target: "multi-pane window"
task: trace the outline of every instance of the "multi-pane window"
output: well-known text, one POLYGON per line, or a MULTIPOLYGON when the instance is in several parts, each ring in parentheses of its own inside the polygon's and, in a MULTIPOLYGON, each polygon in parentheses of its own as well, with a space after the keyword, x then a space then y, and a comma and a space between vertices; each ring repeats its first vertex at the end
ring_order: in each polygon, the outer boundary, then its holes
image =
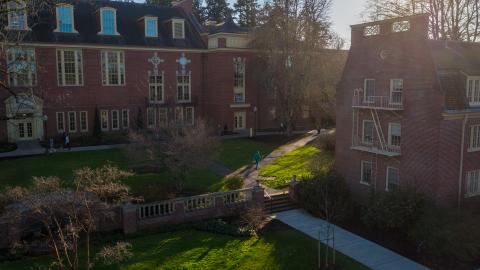
POLYGON ((100 112, 101 118, 101 130, 106 131, 107 131, 109 127, 108 112, 107 110, 103 110, 100 112))
POLYGON ((244 103, 245 101, 245 60, 239 57, 234 59, 234 102, 237 103, 244 103))
POLYGON ((125 129, 129 128, 129 120, 130 122, 129 115, 129 110, 127 109, 123 109, 122 112, 122 127, 125 129))
POLYGON ((102 81, 104 85, 125 85, 125 74, 124 53, 121 51, 103 51, 101 55, 102 55, 102 81))
POLYGON ((56 113, 57 127, 57 131, 60 132, 64 132, 65 130, 65 125, 64 112, 58 112, 56 113))
POLYGON ((400 178, 399 169, 397 168, 392 167, 388 167, 387 170, 386 189, 388 191, 392 191, 399 187, 400 182, 400 178))
POLYGON ((480 170, 473 170, 475 171, 470 171, 466 173, 466 195, 468 196, 472 196, 479 195, 480 193, 480 170))
POLYGON ((373 143, 374 129, 374 122, 370 120, 364 120, 363 123, 363 130, 362 139, 363 143, 368 144, 369 144, 373 143))
POLYGON ((191 84, 190 75, 177 75, 177 101, 184 102, 190 102, 191 98, 191 84))
POLYGON ((147 124, 148 128, 154 128, 155 126, 156 119, 155 114, 155 108, 151 107, 147 108, 147 124))
POLYGON ((56 7, 57 27, 56 31, 61 32, 67 33, 71 33, 75 32, 74 27, 74 11, 73 6, 64 4, 62 4, 56 7))
POLYGON ((80 114, 80 131, 84 132, 88 131, 88 112, 86 111, 81 111, 80 114))
POLYGON ((402 104, 403 86, 403 80, 401 79, 392 79, 390 84, 390 103, 393 104, 402 104))
POLYGON ((372 98, 375 94, 375 79, 365 79, 364 84, 364 101, 367 102, 373 102, 372 98))
POLYGON ((184 113, 185 111, 185 120, 184 124, 187 125, 193 125, 194 123, 194 107, 186 107, 184 113))
POLYGON ((168 125, 168 113, 166 108, 159 108, 158 111, 158 117, 159 126, 162 127, 167 127, 168 125))
POLYGON ((373 165, 371 161, 361 161, 361 175, 360 182, 364 184, 371 184, 371 183, 373 179, 373 165))
POLYGON ((392 30, 394 33, 399 32, 405 32, 410 30, 410 22, 408 21, 400 21, 396 22, 393 22, 392 26, 392 30))
POLYGON ((173 38, 176 39, 183 39, 185 36, 184 25, 184 21, 180 19, 173 19, 172 22, 172 28, 173 38))
POLYGON ((400 147, 401 141, 401 125, 397 123, 389 123, 389 137, 388 142, 390 146, 399 147, 400 147))
POLYGON ((77 130, 76 116, 76 112, 70 111, 72 112, 68 112, 69 126, 69 132, 76 132, 77 130))
POLYGON ((179 106, 175 108, 175 122, 178 124, 183 124, 184 117, 183 112, 183 107, 179 106))
POLYGON ((471 125, 470 140, 469 151, 480 151, 480 125, 473 125, 472 127, 471 125))
POLYGON ((246 128, 246 112, 242 111, 243 112, 235 112, 234 115, 234 129, 237 130, 241 130, 246 128))
POLYGON ((118 130, 119 128, 119 111, 117 110, 112 110, 111 113, 111 124, 112 130, 118 130))
POLYGON ((69 49, 58 49, 57 52, 57 62, 58 84, 61 86, 78 86, 83 84, 83 75, 82 54, 81 50, 69 49))
POLYGON ((35 50, 32 48, 12 47, 7 50, 7 66, 9 81, 10 86, 32 86, 36 85, 36 71, 35 54, 35 50))
POLYGON ((24 2, 20 1, 11 1, 7 3, 8 17, 8 28, 14 30, 26 30, 27 28, 27 15, 26 6, 24 2))
POLYGON ((467 86, 467 98, 469 102, 470 106, 480 106, 480 77, 473 77, 468 79, 467 86))
POLYGON ((306 119, 310 117, 310 106, 308 105, 303 105, 302 108, 302 118, 306 119))
POLYGON ((163 74, 159 74, 161 75, 153 75, 149 76, 149 99, 151 103, 159 103, 163 102, 164 94, 163 90, 164 86, 163 81, 163 74))
POLYGON ((101 8, 101 34, 106 35, 118 35, 116 25, 116 10, 112 8, 101 8))
POLYGON ((380 25, 373 25, 369 26, 366 26, 364 29, 364 36, 370 36, 379 35, 380 33, 380 25))
POLYGON ((158 35, 158 22, 156 17, 145 17, 145 36, 148 37, 157 37, 158 35))

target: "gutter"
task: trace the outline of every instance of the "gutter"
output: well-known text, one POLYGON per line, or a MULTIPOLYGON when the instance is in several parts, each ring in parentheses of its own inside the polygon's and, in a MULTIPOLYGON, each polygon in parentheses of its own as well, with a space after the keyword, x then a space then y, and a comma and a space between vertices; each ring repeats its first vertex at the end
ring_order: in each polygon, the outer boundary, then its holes
POLYGON ((462 191, 463 168, 464 157, 465 137, 465 133, 466 125, 468 121, 469 117, 468 113, 467 115, 464 116, 464 118, 462 126, 462 137, 461 144, 460 163, 459 173, 458 186, 458 198, 457 207, 459 208, 461 207, 462 191))

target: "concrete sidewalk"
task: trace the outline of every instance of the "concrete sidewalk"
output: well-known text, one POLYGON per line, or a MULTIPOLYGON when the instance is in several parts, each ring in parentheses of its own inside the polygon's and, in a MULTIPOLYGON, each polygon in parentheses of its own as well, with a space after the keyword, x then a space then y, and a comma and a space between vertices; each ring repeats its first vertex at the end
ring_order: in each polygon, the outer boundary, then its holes
MULTIPOLYGON (((30 156, 39 155, 45 155, 45 149, 38 144, 38 146, 30 146, 27 148, 20 147, 14 151, 10 152, 0 153, 0 158, 10 158, 30 156)), ((116 144, 112 145, 102 145, 94 146, 76 147, 72 147, 71 150, 59 148, 54 150, 54 152, 50 154, 69 152, 93 151, 98 150, 116 149, 125 147, 127 144, 116 144)))
MULTIPOLYGON (((343 229, 335 225, 335 244, 336 250, 345 255, 352 258, 370 268, 376 270, 427 270, 430 269, 379 245, 343 229)), ((271 216, 317 240, 319 239, 320 231, 328 225, 323 219, 314 217, 303 210, 296 209, 275 214, 271 216)))

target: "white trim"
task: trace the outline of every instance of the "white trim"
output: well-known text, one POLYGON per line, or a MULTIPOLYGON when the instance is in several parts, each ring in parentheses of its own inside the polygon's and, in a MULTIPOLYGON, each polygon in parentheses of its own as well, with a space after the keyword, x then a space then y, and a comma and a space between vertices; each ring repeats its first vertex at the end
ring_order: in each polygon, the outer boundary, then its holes
POLYGON ((476 152, 480 151, 480 124, 476 124, 478 125, 471 125, 470 128, 470 136, 469 145, 467 151, 468 152, 476 152), (474 140, 477 140, 478 145, 475 147, 473 147, 474 143, 474 140), (477 137, 474 137, 475 129, 477 129, 476 134, 477 132, 477 137))
POLYGON ((361 160, 361 168, 360 183, 364 185, 370 186, 372 184, 364 181, 363 182, 364 168, 363 164, 369 163, 370 165, 370 169, 371 173, 370 178, 371 176, 371 180, 373 180, 373 163, 374 162, 370 161, 361 160))
POLYGON ((109 115, 108 110, 100 110, 100 122, 101 130, 104 131, 109 131, 109 115), (106 120, 105 118, 106 122, 106 127, 103 127, 104 120, 103 117, 105 111, 106 120))
POLYGON ((147 127, 150 128, 155 128, 156 124, 156 111, 154 107, 147 107, 147 127), (153 117, 153 119, 151 119, 150 112, 153 117), (150 120, 154 120, 152 122, 152 124, 150 124, 150 120))
POLYGON ((477 107, 480 106, 480 76, 467 76, 466 88, 466 92, 465 92, 469 106, 473 107, 477 107), (475 101, 470 101, 469 96, 469 84, 471 80, 473 82, 472 89, 472 98, 475 99, 475 97, 479 100, 475 101), (475 82, 478 82, 479 86, 477 97, 475 94, 475 82))
POLYGON ((25 1, 14 0, 6 2, 8 13, 7 17, 8 25, 4 28, 7 30, 27 31, 28 31, 32 30, 28 27, 28 20, 27 11, 28 13, 27 7, 25 1), (23 29, 14 27, 11 27, 12 23, 13 12, 14 13, 19 11, 23 9, 23 13, 24 21, 25 24, 23 29), (10 7, 8 6, 12 3, 17 4, 23 4, 23 7, 19 8, 18 8, 14 11, 10 11, 10 7))
POLYGON ((368 101, 367 98, 367 81, 372 81, 374 82, 374 86, 373 91, 374 91, 373 96, 375 96, 376 86, 376 79, 370 78, 365 78, 364 81, 364 85, 363 98, 363 102, 366 103, 372 103, 375 101, 368 101))
POLYGON ((156 38, 159 36, 158 25, 158 18, 153 16, 145 16, 143 17, 144 23, 144 34, 146 38, 156 38), (148 23, 146 23, 150 20, 153 20, 155 25, 155 35, 148 35, 147 28, 148 30, 148 23))
POLYGON ((247 123, 247 115, 246 111, 235 111, 234 114, 234 130, 244 130, 248 127, 246 127, 247 123), (240 127, 236 127, 239 125, 235 125, 236 122, 238 123, 238 117, 241 116, 242 118, 242 126, 240 127), (236 119, 237 121, 235 121, 236 119))
POLYGON ((65 113, 63 112, 56 112, 56 121, 57 131, 58 133, 65 132, 66 128, 65 125, 65 113), (61 115, 62 119, 63 130, 59 128, 59 123, 58 121, 59 117, 57 116, 61 115))
POLYGON ((480 195, 480 169, 478 170, 474 170, 466 172, 465 177, 465 196, 466 198, 478 196, 480 195), (477 184, 477 191, 475 192, 469 192, 469 181, 476 178, 477 184))
POLYGON ((103 11, 105 11, 110 10, 114 12, 114 33, 113 35, 119 35, 118 31, 117 30, 117 11, 115 8, 111 7, 103 7, 99 9, 100 15, 100 19, 101 29, 99 33, 98 31, 98 35, 111 35, 113 34, 106 34, 104 33, 103 16, 103 11))
POLYGON ((400 184, 400 169, 396 167, 388 166, 387 165, 386 174, 386 179, 385 183, 386 183, 385 189, 386 191, 390 191, 388 187, 389 185, 390 180, 389 177, 389 171, 390 169, 397 170, 398 174, 398 187, 400 184))
POLYGON ((112 110, 110 111, 111 115, 111 129, 116 131, 120 129, 120 119, 119 110, 112 110), (114 121, 114 113, 116 113, 116 121, 114 121), (114 127, 114 123, 116 123, 117 127, 114 127))
POLYGON ((402 79, 391 79, 390 82, 390 91, 389 104, 394 105, 401 105, 403 104, 403 100, 404 84, 404 80, 402 79), (401 92, 402 96, 402 100, 399 102, 393 102, 392 100, 394 89, 393 91, 394 85, 394 81, 401 81, 402 85, 402 91, 394 91, 397 92, 401 92))
POLYGON ((122 109, 122 119, 121 124, 122 122, 122 128, 124 129, 128 129, 130 124, 130 120, 129 109, 122 109), (125 118, 127 123, 126 125, 124 125, 125 121, 124 122, 125 118), (124 112, 128 113, 126 115, 126 119, 125 117, 124 112))
POLYGON ((247 103, 248 104, 232 104, 231 103, 230 108, 247 108, 251 107, 251 104, 247 103))
POLYGON ((367 144, 368 145, 373 144, 373 142, 375 123, 373 120, 363 120, 362 123, 362 137, 361 139, 363 144, 367 144), (368 142, 364 140, 365 136, 365 123, 367 122, 371 122, 373 124, 372 131, 372 141, 370 142, 368 142))
POLYGON ((191 76, 191 72, 185 75, 177 72, 175 79, 176 79, 176 99, 178 103, 190 103, 192 99, 192 91, 191 87, 192 83, 191 76), (182 97, 184 97, 185 93, 185 87, 188 86, 189 99, 179 99, 178 96, 178 87, 181 86, 182 86, 182 97), (188 76, 188 83, 183 83, 185 82, 180 83, 178 82, 178 78, 179 76, 186 77, 188 76))
MULTIPOLYGON (((391 147, 400 147, 400 145, 392 145, 392 133, 391 129, 392 131, 392 126, 397 125, 400 127, 400 137, 401 139, 401 124, 399 123, 391 122, 389 123, 388 124, 388 145, 391 147)), ((401 140, 400 139, 400 144, 401 144, 401 140)))
POLYGON ((77 132, 77 121, 76 112, 74 111, 68 111, 67 115, 68 117, 68 131, 73 133, 77 132), (71 129, 71 123, 72 125, 71 117, 70 117, 73 113, 74 118, 72 119, 74 119, 73 123, 74 125, 74 129, 71 129))
POLYGON ((168 125, 168 112, 167 108, 158 108, 158 121, 159 127, 167 127, 168 125), (163 123, 162 123, 160 115, 161 114, 164 113, 165 118, 165 122, 163 123))
POLYGON ((164 71, 162 70, 160 74, 156 74, 156 75, 149 72, 148 80, 148 84, 149 90, 148 88, 149 95, 148 100, 149 98, 149 103, 154 104, 161 104, 165 103, 165 80, 164 71), (151 98, 150 93, 152 85, 157 91, 159 86, 161 87, 161 100, 158 100, 158 96, 157 95, 157 99, 152 101, 150 98, 151 98), (158 77, 156 76, 161 76, 162 80, 161 84, 159 84, 155 81, 156 82, 152 84, 150 81, 150 77, 158 77))
POLYGON ((184 19, 173 18, 172 20, 171 18, 172 30, 172 38, 175 39, 184 39, 185 37, 185 23, 184 19), (176 36, 175 31, 175 24, 178 24, 179 22, 182 26, 182 35, 180 36, 176 36))
POLYGON ((184 121, 185 125, 194 125, 195 121, 195 108, 193 106, 189 106, 184 108, 184 121), (191 122, 188 122, 187 124, 187 110, 190 109, 192 110, 192 115, 191 122))
POLYGON ((83 86, 84 84, 83 79, 84 81, 83 66, 83 53, 81 49, 56 49, 56 59, 57 79, 57 83, 59 87, 70 87, 83 86), (66 51, 73 51, 74 53, 75 70, 75 74, 76 84, 66 84, 65 75, 66 75, 65 70, 65 66, 64 55, 66 51), (59 61, 61 65, 61 71, 59 68, 59 61), (60 82, 60 73, 62 78, 60 82), (59 60, 59 52, 61 57, 59 60))
MULTIPOLYGON (((6 48, 6 56, 7 68, 8 82, 10 86, 27 87, 32 87, 38 84, 37 70, 36 59, 36 51, 34 47, 15 46, 6 48), (19 85, 18 80, 18 73, 16 69, 16 65, 14 63, 13 66, 8 58, 12 58, 13 63, 17 62, 22 62, 21 60, 16 59, 17 50, 21 51, 27 56, 27 60, 23 62, 30 63, 34 67, 33 70, 29 69, 26 69, 26 73, 28 78, 27 84, 23 85, 19 85), (13 83, 11 85, 10 83, 13 79, 13 83), (13 52, 13 57, 11 56, 13 52), (10 71, 13 70, 13 73, 10 71)), ((24 71, 20 73, 25 73, 24 71)))
POLYGON ((79 123, 80 127, 80 131, 83 132, 88 132, 88 111, 81 111, 79 112, 80 116, 79 123), (85 128, 82 127, 82 115, 85 115, 85 128))
POLYGON ((54 32, 63 33, 78 33, 78 32, 75 28, 74 8, 74 6, 70 4, 65 3, 61 3, 57 5, 55 10, 56 22, 57 27, 56 28, 54 31, 54 32), (59 14, 58 9, 63 6, 64 7, 69 7, 70 9, 70 14, 72 22, 72 32, 66 32, 60 31, 59 14))
POLYGON ((120 50, 103 50, 99 53, 101 53, 101 74, 102 86, 125 86, 126 84, 126 70, 125 55, 124 51, 120 50), (110 53, 116 53, 117 55, 117 60, 116 67, 118 75, 118 82, 117 84, 113 84, 109 82, 109 73, 110 71, 108 67, 108 54, 110 53), (123 83, 121 79, 122 75, 122 70, 123 72, 123 83), (105 66, 106 70, 103 70, 105 66))

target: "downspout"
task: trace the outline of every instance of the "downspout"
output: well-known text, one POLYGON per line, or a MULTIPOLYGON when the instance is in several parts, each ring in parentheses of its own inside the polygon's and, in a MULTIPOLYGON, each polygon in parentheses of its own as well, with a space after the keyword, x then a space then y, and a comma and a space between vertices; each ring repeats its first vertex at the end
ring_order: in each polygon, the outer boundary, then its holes
POLYGON ((460 163, 459 173, 458 186, 458 199, 457 206, 459 209, 461 205, 462 193, 462 189, 463 169, 464 153, 465 137, 465 133, 466 125, 468 121, 469 116, 468 115, 465 115, 462 127, 462 137, 461 144, 460 163))

